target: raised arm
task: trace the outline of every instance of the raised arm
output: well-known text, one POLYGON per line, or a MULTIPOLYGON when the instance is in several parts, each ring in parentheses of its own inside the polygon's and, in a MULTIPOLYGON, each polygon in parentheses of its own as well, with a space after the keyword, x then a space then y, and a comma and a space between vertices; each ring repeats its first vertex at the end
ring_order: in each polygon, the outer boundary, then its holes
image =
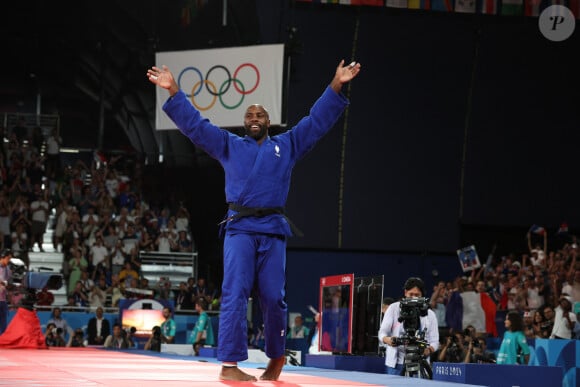
POLYGON ((543 251, 545 256, 546 257, 548 253, 547 244, 548 246, 548 241, 547 230, 545 230, 543 234, 544 243, 543 247, 543 251))
POLYGON ((567 276, 573 276, 575 272, 576 268, 577 254, 577 250, 573 248, 570 254, 572 256, 572 260, 570 264, 569 263, 569 268, 567 274, 567 276))

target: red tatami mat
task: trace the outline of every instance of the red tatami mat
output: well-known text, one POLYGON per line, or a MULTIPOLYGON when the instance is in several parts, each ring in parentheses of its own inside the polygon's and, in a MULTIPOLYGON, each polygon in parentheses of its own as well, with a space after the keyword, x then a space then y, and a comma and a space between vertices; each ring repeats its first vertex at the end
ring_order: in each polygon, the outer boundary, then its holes
MULTIPOLYGON (((47 350, 31 349, 0 349, 0 385, 13 386, 56 386, 60 387, 71 386, 121 386, 125 387, 142 386, 187 386, 191 387, 214 386, 262 386, 291 387, 326 386, 376 386, 378 385, 301 374, 297 372, 282 372, 280 380, 276 382, 261 381, 255 382, 225 382, 218 379, 220 364, 209 362, 177 360, 137 353, 121 352, 90 348, 52 348, 47 350)), ((247 368, 240 364, 243 370, 258 377, 264 370, 255 368, 247 368)))

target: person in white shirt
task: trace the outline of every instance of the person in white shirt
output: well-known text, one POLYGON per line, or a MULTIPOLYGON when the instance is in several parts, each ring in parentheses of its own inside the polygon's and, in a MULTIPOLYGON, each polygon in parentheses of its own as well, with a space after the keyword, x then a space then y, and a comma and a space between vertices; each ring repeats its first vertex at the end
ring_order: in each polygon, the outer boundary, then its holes
POLYGON ((60 147, 62 143, 62 138, 58 135, 58 131, 55 127, 46 141, 46 175, 51 178, 55 178, 60 168, 60 147))
MULTIPOLYGON (((572 299, 572 306, 574 311, 574 304, 580 302, 580 269, 573 269, 573 265, 567 275, 567 280, 562 289, 561 294, 565 294, 569 295, 572 299)), ((576 250, 572 250, 572 254, 576 256, 576 250)))
MULTIPOLYGON (((378 334, 379 342, 387 346, 385 359, 386 369, 386 373, 394 375, 402 375, 406 350, 406 345, 397 345, 397 339, 405 334, 405 319, 403 322, 399 321, 401 304, 401 300, 391 304, 388 308, 382 321, 378 334)), ((425 340, 428 344, 424 349, 422 354, 426 359, 439 348, 439 336, 437 319, 435 313, 429 308, 425 316, 420 316, 420 323, 417 332, 425 331, 425 340)), ((403 288, 405 299, 416 299, 422 297, 425 293, 425 289, 423 281, 417 277, 411 277, 405 283, 403 288)))
POLYGON ((91 246, 89 254, 90 261, 92 269, 96 268, 98 264, 104 261, 108 258, 109 252, 106 246, 104 246, 104 242, 102 236, 98 235, 96 238, 95 243, 91 246))
POLYGON ((32 248, 36 242, 37 245, 38 243, 39 251, 44 252, 43 245, 43 236, 46 230, 47 223, 50 209, 50 205, 46 199, 46 191, 38 190, 36 198, 30 205, 32 223, 31 228, 31 234, 32 238, 30 246, 32 248))
POLYGON ((157 246, 157 251, 167 253, 171 252, 171 246, 172 242, 169 236, 168 231, 166 228, 162 228, 164 229, 161 229, 161 233, 156 240, 155 243, 157 246))
POLYGON ((577 319, 576 315, 572 311, 572 298, 567 295, 562 295, 559 300, 559 306, 555 310, 555 314, 554 325, 551 333, 550 338, 555 339, 572 339, 575 326, 577 319))

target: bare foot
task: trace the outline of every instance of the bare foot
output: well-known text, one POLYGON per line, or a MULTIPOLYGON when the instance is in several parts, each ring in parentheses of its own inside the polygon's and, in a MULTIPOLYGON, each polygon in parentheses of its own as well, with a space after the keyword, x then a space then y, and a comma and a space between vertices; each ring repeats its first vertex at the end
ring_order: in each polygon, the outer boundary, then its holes
POLYGON ((269 380, 274 381, 278 380, 279 376, 286 361, 286 357, 284 355, 280 357, 275 359, 270 359, 267 367, 263 374, 260 376, 260 380, 269 380))
POLYGON ((243 381, 257 381, 257 378, 242 371, 237 367, 225 367, 223 365, 219 376, 220 380, 243 381))

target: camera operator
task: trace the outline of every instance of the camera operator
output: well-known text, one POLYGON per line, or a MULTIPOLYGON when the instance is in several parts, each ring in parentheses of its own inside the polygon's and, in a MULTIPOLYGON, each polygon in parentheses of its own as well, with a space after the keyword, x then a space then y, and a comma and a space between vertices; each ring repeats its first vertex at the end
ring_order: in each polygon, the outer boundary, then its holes
MULTIPOLYGON (((386 365, 386 373, 396 375, 400 375, 403 369, 405 354, 405 345, 397 345, 397 339, 400 335, 405 333, 405 328, 403 323, 399 321, 400 313, 400 300, 389 306, 382 321, 378 336, 379 342, 387 346, 385 363, 386 365)), ((432 353, 436 351, 439 345, 439 336, 437 320, 436 316, 432 310, 428 309, 426 315, 420 317, 420 331, 426 330, 425 340, 429 343, 423 352, 423 356, 428 358, 432 353)), ((423 281, 417 277, 411 277, 405 283, 403 289, 405 298, 419 298, 424 296, 425 290, 423 281)))

